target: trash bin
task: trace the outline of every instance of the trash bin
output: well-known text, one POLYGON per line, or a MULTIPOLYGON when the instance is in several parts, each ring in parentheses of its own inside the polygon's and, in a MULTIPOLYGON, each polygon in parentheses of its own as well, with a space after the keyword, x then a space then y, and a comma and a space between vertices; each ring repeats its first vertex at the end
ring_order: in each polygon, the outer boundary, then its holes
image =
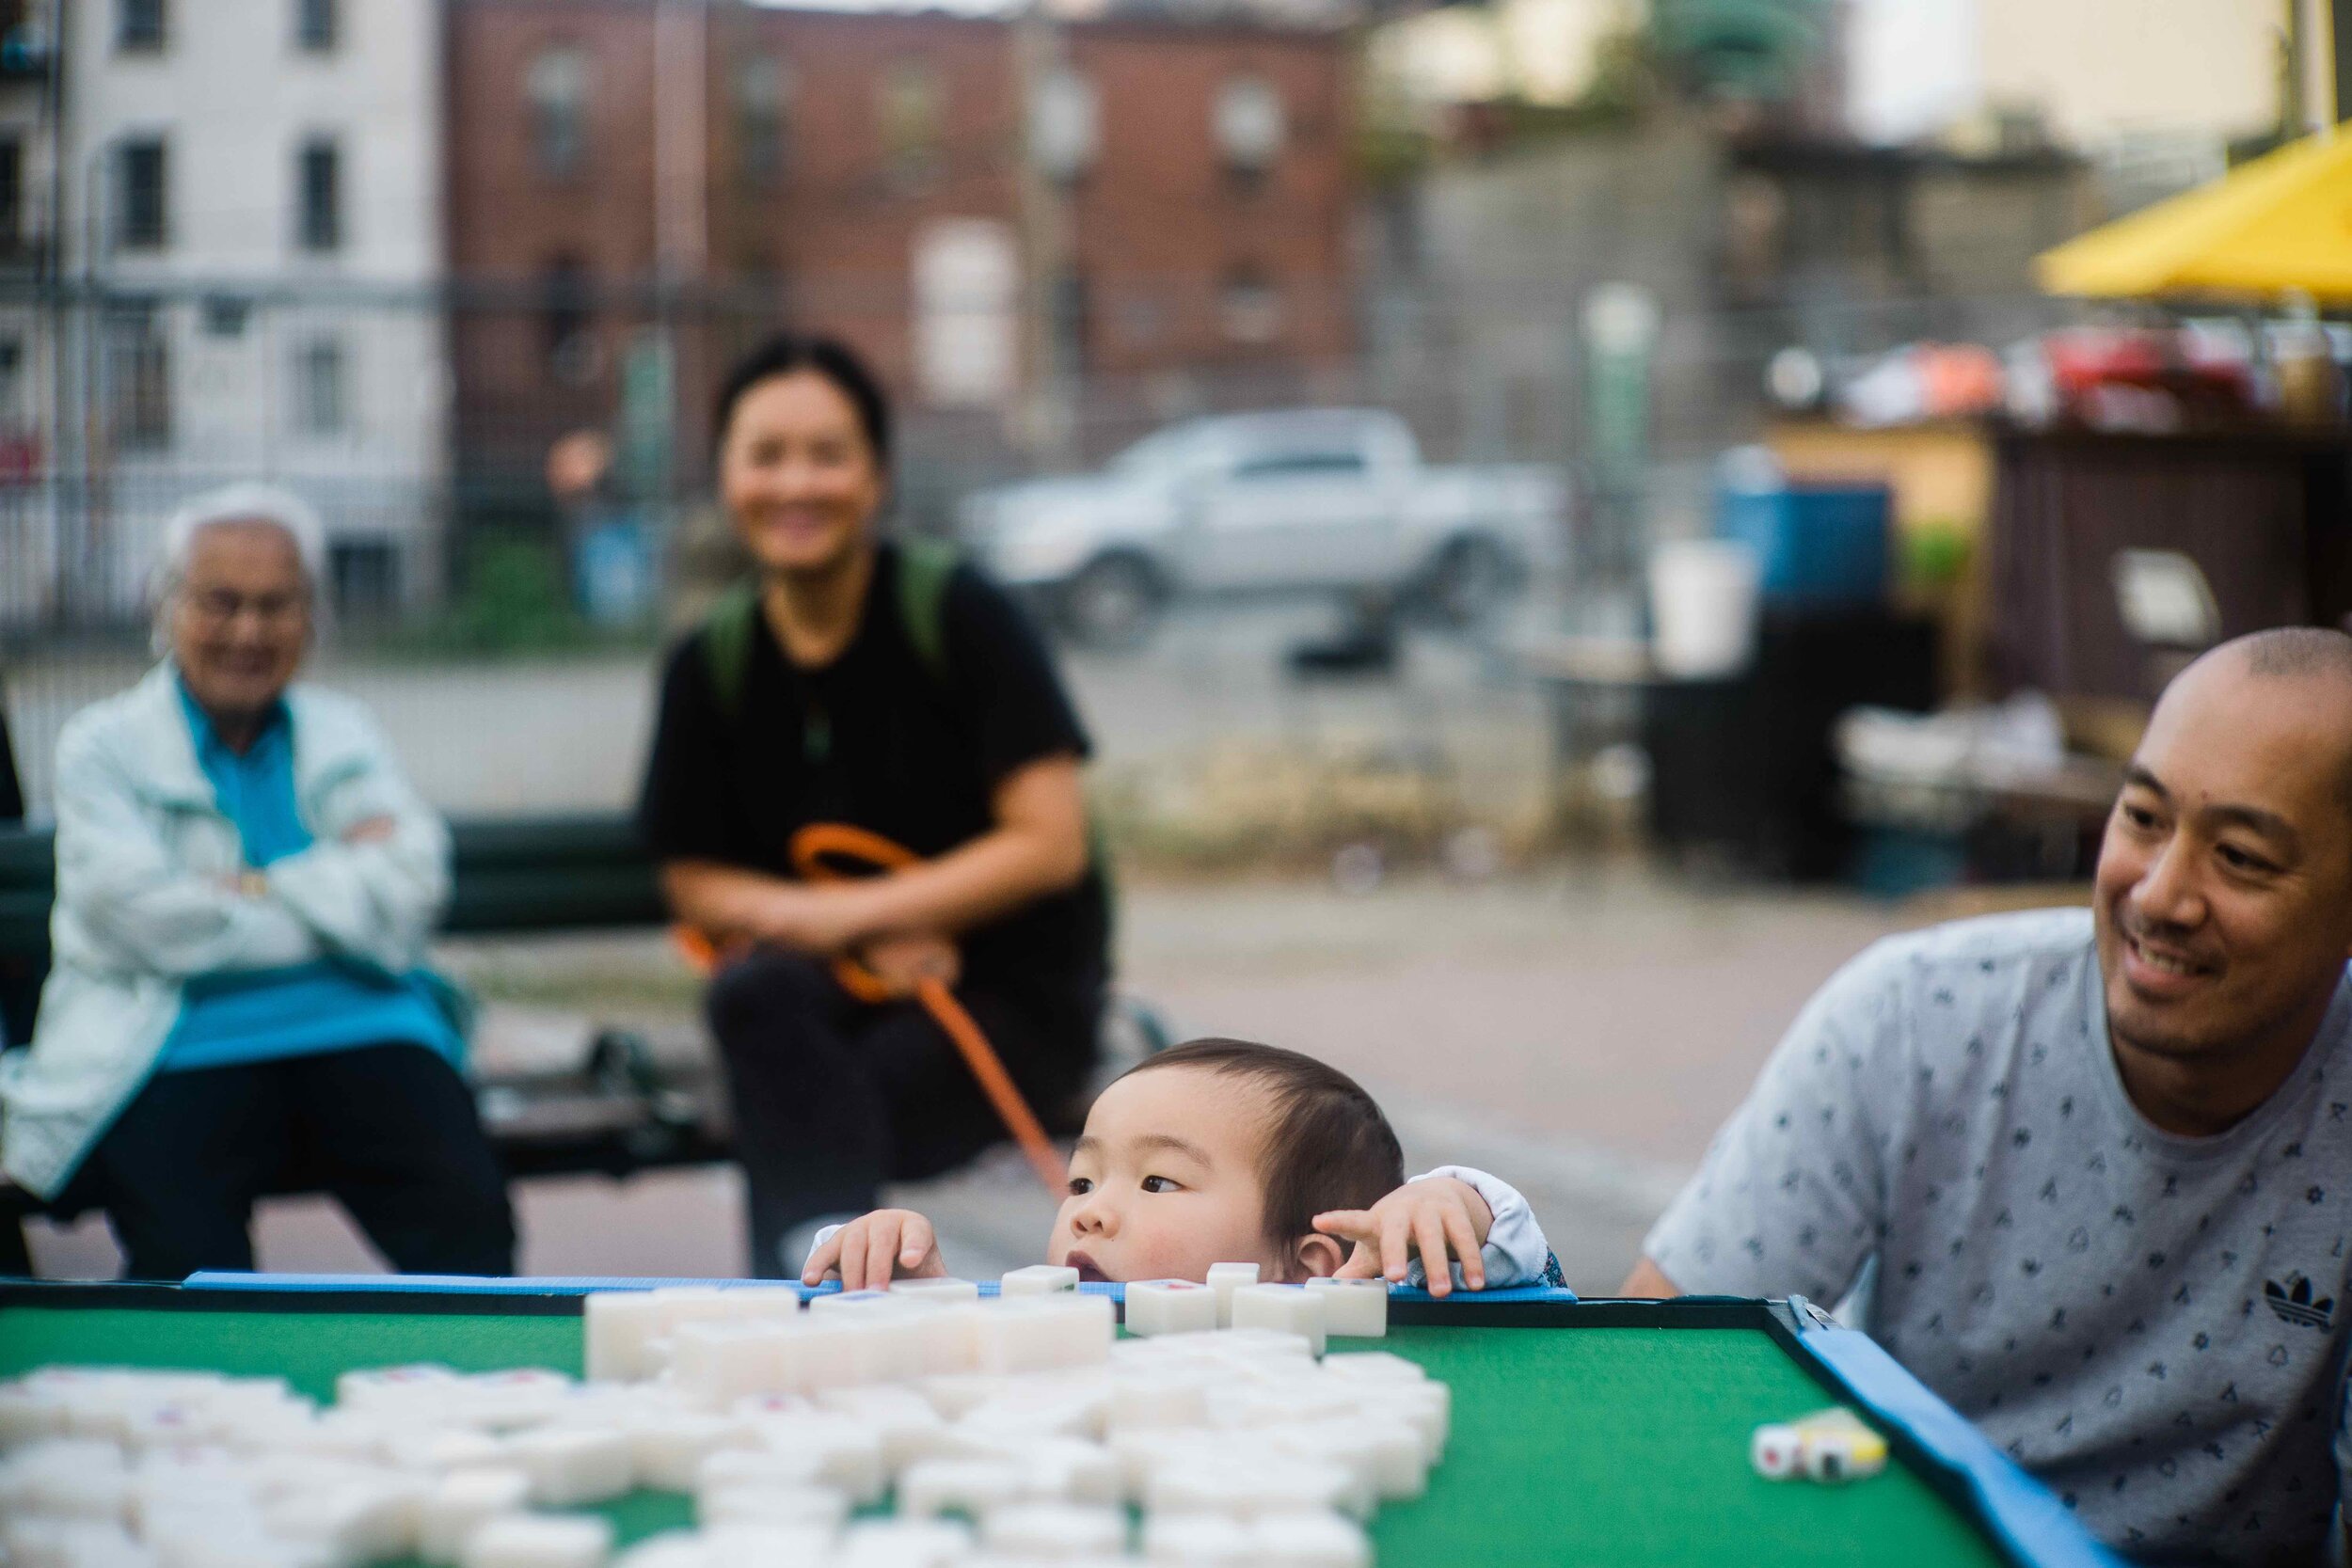
POLYGON ((1718 678, 1738 673, 1752 661, 1756 638, 1759 572, 1756 550, 1738 540, 1685 540, 1659 545, 1649 562, 1654 660, 1662 674, 1680 679, 1718 678))
POLYGON ((1891 496, 1883 485, 1781 485, 1769 488, 1726 488, 1720 496, 1716 534, 1750 545, 1761 562, 1761 593, 1766 604, 1779 608, 1810 610, 1867 608, 1882 602, 1888 579, 1891 496))

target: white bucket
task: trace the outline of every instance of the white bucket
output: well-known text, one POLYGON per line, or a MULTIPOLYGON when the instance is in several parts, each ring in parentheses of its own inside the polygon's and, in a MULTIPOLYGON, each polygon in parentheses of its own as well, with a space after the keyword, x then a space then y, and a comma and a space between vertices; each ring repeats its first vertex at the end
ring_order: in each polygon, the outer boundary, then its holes
POLYGON ((1677 678, 1709 678, 1734 673, 1747 666, 1754 654, 1760 583, 1760 560, 1752 546, 1735 540, 1680 540, 1661 545, 1651 554, 1648 569, 1654 635, 1653 655, 1660 673, 1677 678))

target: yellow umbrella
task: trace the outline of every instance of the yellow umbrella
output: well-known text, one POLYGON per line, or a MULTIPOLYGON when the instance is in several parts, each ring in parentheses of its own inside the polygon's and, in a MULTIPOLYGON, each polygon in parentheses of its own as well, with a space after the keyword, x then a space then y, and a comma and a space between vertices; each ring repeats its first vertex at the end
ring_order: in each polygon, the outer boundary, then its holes
POLYGON ((2208 183, 2096 230, 2042 254, 2035 263, 2042 287, 2052 293, 2120 297, 2191 294, 2271 296, 2296 290, 2325 303, 2352 303, 2352 120, 2343 134, 2322 133, 2265 155, 2208 183))

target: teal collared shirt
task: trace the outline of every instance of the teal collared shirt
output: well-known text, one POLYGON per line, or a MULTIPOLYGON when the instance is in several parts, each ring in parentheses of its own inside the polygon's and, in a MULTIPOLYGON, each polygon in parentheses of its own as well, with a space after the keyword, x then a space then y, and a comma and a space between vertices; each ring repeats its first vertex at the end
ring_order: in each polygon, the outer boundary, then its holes
MULTIPOLYGON (((162 1048, 158 1070, 185 1070, 320 1053, 395 1041, 421 1043, 457 1063, 463 1045, 420 970, 393 979, 328 959, 298 965, 198 976, 184 987, 181 1009, 162 1048)), ((182 682, 174 681, 200 766, 220 811, 237 828, 247 864, 260 869, 310 847, 314 840, 296 805, 292 718, 281 700, 252 744, 242 755, 226 745, 182 682)))

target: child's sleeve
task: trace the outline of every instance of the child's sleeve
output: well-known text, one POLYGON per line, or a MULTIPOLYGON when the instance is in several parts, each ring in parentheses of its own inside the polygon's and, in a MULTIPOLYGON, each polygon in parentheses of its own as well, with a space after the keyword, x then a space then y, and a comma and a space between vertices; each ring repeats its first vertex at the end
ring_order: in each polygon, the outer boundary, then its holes
MULTIPOLYGON (((1409 1180, 1415 1181, 1443 1178, 1456 1179, 1477 1191, 1493 1216, 1482 1252, 1486 1274, 1485 1289, 1551 1283, 1552 1266, 1547 1238, 1525 1198, 1515 1187, 1496 1177, 1470 1166, 1445 1165, 1409 1180)), ((1407 1275, 1406 1284, 1417 1286, 1425 1284, 1425 1272, 1417 1259, 1407 1275)), ((1453 1268, 1455 1286, 1464 1287, 1458 1262, 1453 1268)))
MULTIPOLYGON (((848 1222, 823 1224, 813 1234, 800 1261, 800 1269, 804 1271, 809 1257, 842 1229, 848 1222)), ((788 1255, 785 1259, 784 1265, 787 1271, 793 1269, 788 1255)), ((788 1236, 785 1249, 788 1253, 788 1236)))

